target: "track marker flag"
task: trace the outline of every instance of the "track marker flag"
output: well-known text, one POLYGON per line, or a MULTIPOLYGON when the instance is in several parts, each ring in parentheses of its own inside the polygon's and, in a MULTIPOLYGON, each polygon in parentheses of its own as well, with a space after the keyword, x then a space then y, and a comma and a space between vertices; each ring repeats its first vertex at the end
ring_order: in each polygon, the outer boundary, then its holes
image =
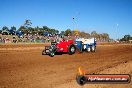
POLYGON ((88 84, 93 83, 110 83, 117 84, 120 83, 118 84, 124 83, 122 84, 126 83, 130 83, 131 79, 130 75, 128 74, 86 74, 83 69, 82 71, 80 66, 78 69, 79 73, 78 75, 77 73, 76 80, 79 85, 83 85, 87 83, 90 83, 88 84))

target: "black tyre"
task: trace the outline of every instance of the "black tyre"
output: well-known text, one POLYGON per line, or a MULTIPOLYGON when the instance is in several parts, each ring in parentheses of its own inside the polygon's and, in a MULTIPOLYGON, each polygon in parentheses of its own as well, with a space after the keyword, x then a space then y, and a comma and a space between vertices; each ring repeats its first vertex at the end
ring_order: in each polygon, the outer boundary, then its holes
POLYGON ((56 54, 53 52, 51 52, 50 55, 52 57, 56 54))
POLYGON ((42 55, 45 55, 45 50, 43 50, 42 53, 42 55))
POLYGON ((91 50, 91 47, 88 47, 87 50, 88 54, 91 50))
POLYGON ((68 54, 71 55, 75 53, 76 52, 76 48, 75 45, 71 44, 68 49, 68 54))
POLYGON ((87 82, 87 80, 84 76, 78 75, 77 74, 76 79, 77 83, 82 86, 83 85, 87 82))
POLYGON ((91 52, 95 52, 96 48, 95 46, 91 46, 91 52))

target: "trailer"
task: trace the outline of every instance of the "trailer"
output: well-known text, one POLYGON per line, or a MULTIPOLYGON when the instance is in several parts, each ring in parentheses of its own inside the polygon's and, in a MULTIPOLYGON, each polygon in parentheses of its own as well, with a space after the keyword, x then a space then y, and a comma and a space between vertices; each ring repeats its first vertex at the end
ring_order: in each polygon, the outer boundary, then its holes
POLYGON ((75 40, 75 44, 76 46, 80 51, 81 52, 85 51, 89 52, 92 51, 90 52, 95 52, 96 50, 96 39, 94 38, 87 39, 81 38, 79 38, 75 40))

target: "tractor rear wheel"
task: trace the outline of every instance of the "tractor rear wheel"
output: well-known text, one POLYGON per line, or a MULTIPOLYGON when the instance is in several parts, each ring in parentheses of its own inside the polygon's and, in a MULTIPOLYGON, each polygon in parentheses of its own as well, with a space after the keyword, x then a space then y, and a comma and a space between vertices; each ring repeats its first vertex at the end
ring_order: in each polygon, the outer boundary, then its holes
POLYGON ((76 48, 75 45, 71 44, 70 46, 69 44, 68 53, 70 55, 71 55, 75 53, 76 52, 76 48))

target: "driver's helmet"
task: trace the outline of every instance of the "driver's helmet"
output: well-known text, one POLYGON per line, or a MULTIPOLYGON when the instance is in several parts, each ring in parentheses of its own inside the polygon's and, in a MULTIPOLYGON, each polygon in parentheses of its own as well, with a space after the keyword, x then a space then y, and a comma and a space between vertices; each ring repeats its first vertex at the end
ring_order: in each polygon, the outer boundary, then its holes
POLYGON ((64 37, 62 40, 63 41, 65 41, 64 37))

